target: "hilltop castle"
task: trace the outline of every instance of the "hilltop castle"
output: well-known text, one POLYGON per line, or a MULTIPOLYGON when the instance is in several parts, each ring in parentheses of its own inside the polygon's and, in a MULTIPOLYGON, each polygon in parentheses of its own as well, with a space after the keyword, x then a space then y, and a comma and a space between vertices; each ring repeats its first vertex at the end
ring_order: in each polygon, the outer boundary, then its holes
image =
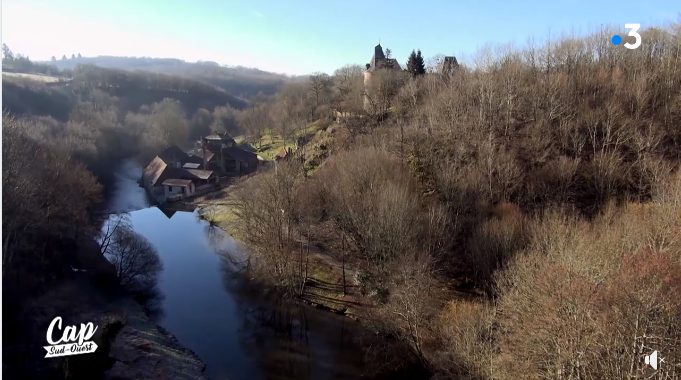
POLYGON ((365 109, 369 106, 370 102, 366 92, 370 83, 373 73, 379 70, 396 70, 401 71, 402 69, 397 60, 393 58, 387 58, 384 53, 382 46, 379 44, 375 46, 374 53, 370 62, 366 64, 366 69, 364 73, 364 84, 365 88, 364 105, 365 109))
MULTIPOLYGON (((380 42, 375 46, 373 55, 370 62, 366 64, 366 69, 364 73, 364 86, 365 88, 364 103, 365 110, 370 106, 370 101, 367 92, 374 73, 380 70, 392 70, 401 71, 402 68, 396 59, 386 57, 380 42)), ((437 74, 449 75, 453 74, 459 65, 455 57, 453 56, 445 56, 439 64, 437 70, 437 74)))

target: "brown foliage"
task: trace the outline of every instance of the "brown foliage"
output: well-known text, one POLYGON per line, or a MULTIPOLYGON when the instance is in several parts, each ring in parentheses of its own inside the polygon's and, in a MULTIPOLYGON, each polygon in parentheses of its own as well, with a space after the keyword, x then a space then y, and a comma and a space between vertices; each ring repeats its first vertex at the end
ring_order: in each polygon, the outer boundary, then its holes
MULTIPOLYGON (((348 136, 312 176, 289 184, 297 193, 294 221, 274 223, 267 236, 279 234, 283 226, 324 225, 323 233, 352 243, 342 255, 351 254, 372 306, 365 314, 367 324, 399 340, 419 363, 445 378, 493 379, 524 378, 532 379, 643 378, 643 354, 658 348, 672 362, 679 363, 679 278, 681 258, 681 181, 679 176, 681 103, 680 29, 676 26, 645 31, 647 42, 640 50, 624 51, 606 43, 610 30, 583 38, 567 38, 538 47, 532 44, 521 50, 482 51, 474 68, 462 66, 445 81, 432 76, 410 80, 395 72, 375 72, 365 91, 369 108, 344 119, 348 136), (466 276, 488 293, 484 301, 462 300, 449 291, 466 276)), ((333 77, 339 106, 354 99, 351 82, 358 86, 360 69, 345 67, 333 77)), ((277 214, 272 205, 288 196, 269 190, 260 216, 277 214)), ((278 121, 288 113, 284 94, 275 103, 278 121)), ((661 376, 678 377, 678 370, 670 365, 661 376)), ((330 238, 310 233, 312 240, 330 238)), ((284 241, 270 237, 259 243, 284 241)))
POLYGON ((3 280, 7 273, 26 275, 26 280, 36 280, 42 282, 64 270, 63 253, 51 245, 64 239, 72 239, 80 234, 88 236, 94 233, 90 212, 92 207, 98 202, 101 188, 92 175, 82 164, 73 161, 67 152, 32 139, 26 132, 32 130, 29 122, 3 114, 2 140, 3 146, 3 280))

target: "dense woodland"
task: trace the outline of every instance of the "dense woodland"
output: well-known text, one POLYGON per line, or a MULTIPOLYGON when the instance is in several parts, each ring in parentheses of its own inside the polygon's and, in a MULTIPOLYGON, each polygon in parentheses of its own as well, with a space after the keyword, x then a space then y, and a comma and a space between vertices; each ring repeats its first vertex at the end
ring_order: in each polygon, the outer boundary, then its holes
MULTIPOLYGON (((116 164, 133 156, 144 162, 170 143, 184 146, 210 130, 225 130, 257 146, 265 134, 275 133, 291 144, 312 122, 320 129, 308 142, 299 143, 298 158, 238 184, 234 192, 236 228, 255 256, 249 268, 290 297, 296 297, 304 273, 299 241, 306 241, 357 270, 355 281, 369 307, 360 309, 362 323, 378 335, 366 345, 374 363, 395 368, 410 362, 426 369, 437 378, 495 379, 526 378, 644 378, 642 357, 654 346, 671 362, 681 363, 681 178, 679 170, 681 131, 681 30, 678 25, 642 32, 645 43, 635 51, 611 45, 607 32, 582 38, 570 38, 514 49, 481 52, 473 64, 463 65, 452 75, 444 77, 419 70, 375 73, 368 89, 363 86, 363 65, 346 65, 331 75, 316 72, 304 80, 283 82, 276 92, 238 99, 223 86, 185 77, 74 65, 70 86, 55 86, 19 78, 3 78, 3 287, 19 295, 34 294, 64 275, 72 260, 62 247, 99 236, 100 204, 116 164), (340 124, 334 124, 334 109, 347 114, 340 124)), ((678 378, 681 369, 669 366, 666 378, 678 378)), ((119 233, 119 243, 132 235, 119 233)))
MULTIPOLYGON (((646 30, 640 49, 630 50, 610 44, 607 32, 581 38, 567 38, 517 49, 484 50, 471 65, 460 67, 452 77, 386 72, 376 75, 368 92, 369 108, 361 109, 361 92, 353 91, 362 71, 344 68, 331 77, 329 96, 316 97, 314 75, 307 96, 310 113, 341 105, 351 115, 298 153, 304 159, 278 165, 277 170, 244 181, 234 193, 235 232, 253 248, 249 268, 293 298, 302 295, 308 243, 357 269, 355 281, 369 306, 356 310, 363 324, 387 339, 369 344, 374 363, 382 365, 392 357, 392 368, 411 362, 427 368, 436 378, 494 379, 604 379, 645 378, 647 367, 642 358, 654 349, 664 353, 666 363, 681 363, 681 145, 681 29, 678 24, 662 29, 646 30), (407 348, 409 358, 397 354, 407 348)), ((295 92, 281 93, 274 106, 293 116, 295 92)), ((679 378, 681 368, 669 364, 659 374, 660 378, 679 378)))
MULTIPOLYGON (((55 71, 49 74, 68 79, 54 84, 30 78, 3 76, 3 329, 10 332, 3 337, 3 375, 16 378, 55 378, 61 375, 88 379, 108 368, 93 366, 95 374, 77 365, 55 372, 41 354, 45 328, 39 320, 46 313, 72 313, 58 297, 50 297, 37 310, 34 301, 60 289, 121 294, 119 288, 131 293, 142 304, 156 296, 155 282, 162 265, 153 247, 142 237, 134 232, 125 217, 116 218, 102 228, 109 216, 106 212, 106 197, 113 183, 115 169, 124 159, 136 159, 143 165, 162 149, 174 143, 185 148, 193 140, 214 130, 226 130, 238 134, 236 121, 247 102, 230 95, 221 89, 199 81, 177 76, 144 72, 128 72, 82 65, 69 72, 55 71), (73 268, 88 267, 87 275, 74 274, 73 268), (91 280, 87 286, 79 282, 84 278, 91 280), (103 257, 113 264, 110 268, 103 257)), ((4 54, 3 63, 29 73, 39 73, 32 65, 18 66, 26 58, 4 54)), ((68 296, 75 300, 81 293, 68 296)))

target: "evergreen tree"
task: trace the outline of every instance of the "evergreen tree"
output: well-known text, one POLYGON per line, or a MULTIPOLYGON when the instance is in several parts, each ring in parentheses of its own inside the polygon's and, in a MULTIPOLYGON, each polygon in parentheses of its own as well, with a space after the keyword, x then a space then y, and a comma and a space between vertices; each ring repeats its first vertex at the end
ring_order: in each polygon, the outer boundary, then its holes
POLYGON ((421 75, 424 75, 426 71, 425 67, 425 63, 420 49, 418 51, 412 50, 409 57, 407 64, 407 71, 414 77, 421 75))
POLYGON ((3 43, 2 46, 2 57, 3 61, 7 60, 8 61, 13 61, 14 59, 15 58, 13 53, 7 45, 3 43))
POLYGON ((409 72, 412 76, 416 76, 417 74, 416 69, 417 59, 417 55, 415 50, 412 50, 412 51, 409 56, 407 63, 407 67, 406 71, 409 72))
POLYGON ((415 75, 424 75, 426 72, 425 63, 420 48, 417 52, 415 59, 416 63, 415 64, 415 75))

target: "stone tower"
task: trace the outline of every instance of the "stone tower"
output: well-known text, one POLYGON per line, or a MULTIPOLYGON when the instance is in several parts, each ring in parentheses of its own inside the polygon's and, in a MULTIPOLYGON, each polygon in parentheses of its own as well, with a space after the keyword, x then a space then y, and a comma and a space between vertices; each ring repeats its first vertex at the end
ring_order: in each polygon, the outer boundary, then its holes
POLYGON ((396 59, 386 58, 382 47, 380 43, 374 47, 374 53, 370 62, 365 66, 367 67, 364 73, 364 88, 365 86, 364 105, 366 111, 370 105, 369 98, 367 94, 371 81, 373 73, 379 70, 402 70, 396 59))

